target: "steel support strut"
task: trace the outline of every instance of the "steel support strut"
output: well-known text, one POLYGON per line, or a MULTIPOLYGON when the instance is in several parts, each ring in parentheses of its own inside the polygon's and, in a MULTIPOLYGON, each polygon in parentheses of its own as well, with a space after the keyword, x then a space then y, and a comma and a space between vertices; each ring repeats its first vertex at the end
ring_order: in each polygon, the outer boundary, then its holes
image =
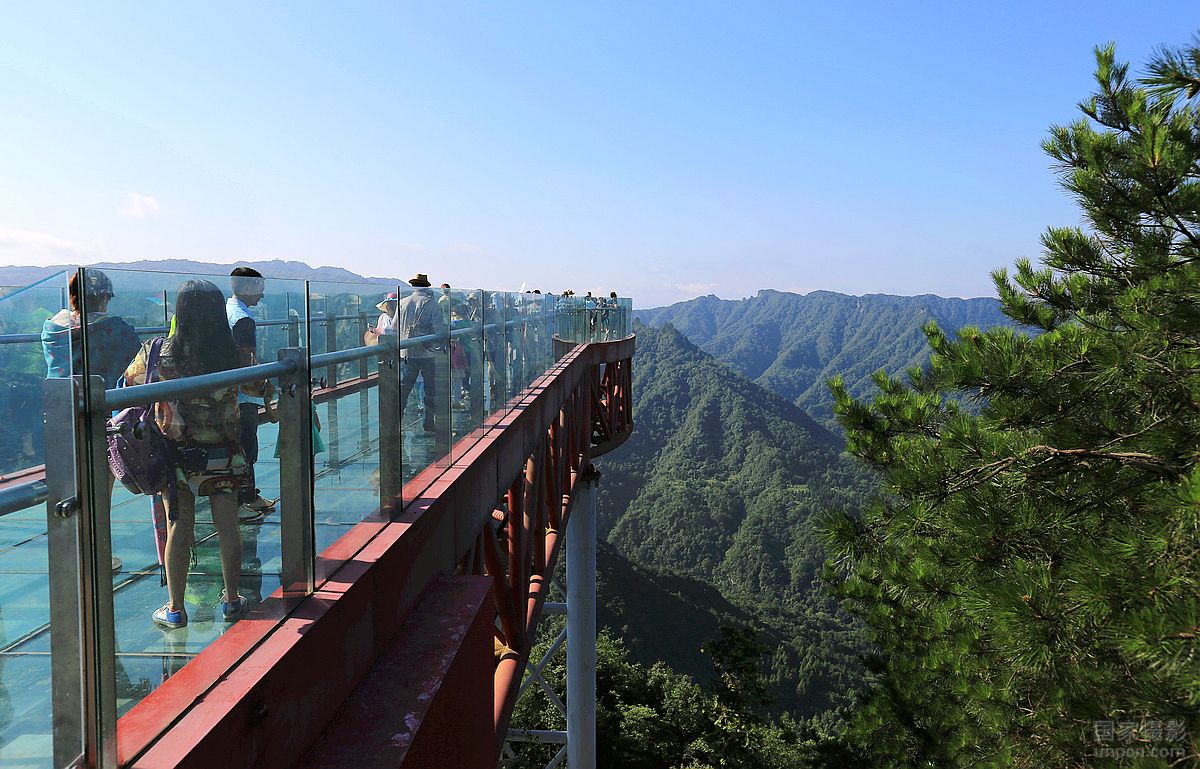
POLYGON ((599 474, 594 468, 588 467, 582 477, 583 487, 575 509, 569 520, 566 543, 567 553, 567 762, 570 769, 594 769, 596 765, 596 499, 599 474))

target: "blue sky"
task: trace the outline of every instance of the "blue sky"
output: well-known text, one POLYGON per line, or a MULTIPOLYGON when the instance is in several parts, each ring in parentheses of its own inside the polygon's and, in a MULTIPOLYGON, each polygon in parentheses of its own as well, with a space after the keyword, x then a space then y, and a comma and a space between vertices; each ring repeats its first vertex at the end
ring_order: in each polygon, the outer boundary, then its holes
POLYGON ((1080 223, 1078 212, 1060 190, 1039 145, 1050 125, 1076 119, 1076 103, 1091 92, 1092 46, 1111 39, 1136 70, 1158 43, 1185 44, 1200 26, 1200 5, 1179 3, 852 3, 840 7, 794 3, 203 3, 7 4, 0 22, 0 265, 170 258, 228 262, 278 258, 341 266, 366 275, 406 276, 417 270, 464 287, 617 290, 645 307, 709 293, 733 299, 767 289, 990 296, 989 270, 1037 253, 1045 226, 1080 223))

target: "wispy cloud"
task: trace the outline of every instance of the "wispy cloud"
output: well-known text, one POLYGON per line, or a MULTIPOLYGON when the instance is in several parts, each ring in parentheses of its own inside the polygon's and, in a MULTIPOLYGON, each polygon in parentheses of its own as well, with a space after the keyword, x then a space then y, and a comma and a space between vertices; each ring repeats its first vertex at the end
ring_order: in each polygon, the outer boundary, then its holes
POLYGON ((159 203, 154 197, 130 191, 126 196, 118 210, 119 215, 128 218, 145 218, 156 215, 160 212, 161 208, 159 203))
POLYGON ((691 295, 705 295, 712 292, 720 286, 720 283, 710 283, 693 282, 689 283, 674 283, 671 287, 683 293, 691 295))
POLYGON ((448 245, 446 249, 448 253, 464 256, 480 256, 488 254, 486 250, 483 246, 475 243, 464 241, 458 241, 448 245))
POLYGON ((22 251, 26 257, 31 259, 50 256, 61 258, 79 257, 91 254, 96 250, 94 245, 74 241, 35 231, 0 226, 0 251, 22 251))

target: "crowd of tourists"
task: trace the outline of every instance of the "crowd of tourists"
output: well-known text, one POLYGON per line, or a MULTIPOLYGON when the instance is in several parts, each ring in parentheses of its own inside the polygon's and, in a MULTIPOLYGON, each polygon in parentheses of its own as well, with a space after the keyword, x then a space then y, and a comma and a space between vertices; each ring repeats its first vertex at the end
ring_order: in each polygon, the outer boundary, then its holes
MULTIPOLYGON (((168 477, 150 496, 167 602, 152 613, 153 623, 169 631, 189 624, 184 599, 195 536, 196 498, 207 497, 219 546, 223 593, 217 608, 224 621, 233 622, 247 610, 247 601, 238 591, 243 559, 239 523, 257 520, 274 509, 278 500, 264 497, 256 482, 259 423, 278 419, 273 403, 276 388, 268 378, 162 400, 142 409, 144 423, 152 422, 163 443, 154 456, 137 457, 133 464, 160 465, 168 477)), ((106 389, 198 376, 257 364, 258 331, 253 310, 263 299, 266 279, 253 268, 237 267, 229 276, 229 296, 209 280, 188 280, 179 287, 167 334, 143 341, 129 321, 108 311, 115 294, 111 279, 100 270, 90 269, 72 277, 68 289, 69 306, 45 321, 41 337, 48 378, 85 374, 101 378, 106 389)), ((425 433, 448 434, 449 409, 483 411, 486 390, 494 403, 506 381, 521 381, 534 357, 522 351, 549 346, 545 328, 489 333, 477 341, 451 334, 451 329, 480 323, 488 310, 482 304, 492 300, 501 315, 551 308, 557 313, 572 309, 587 309, 592 333, 610 324, 609 309, 618 307, 615 291, 607 298, 577 297, 569 290, 555 300, 534 289, 524 301, 497 294, 485 301, 483 292, 453 292, 445 282, 435 292, 427 275, 420 272, 407 281, 412 289, 402 297, 391 291, 377 305, 380 315, 364 334, 364 344, 394 345, 400 364, 400 403, 403 411, 413 393, 425 433)), ((144 492, 121 464, 121 452, 133 443, 126 428, 135 419, 130 408, 109 419, 108 498, 118 478, 126 487, 144 492)), ((314 411, 314 445, 321 442, 314 411)), ((113 556, 113 572, 123 568, 119 558, 113 556)))

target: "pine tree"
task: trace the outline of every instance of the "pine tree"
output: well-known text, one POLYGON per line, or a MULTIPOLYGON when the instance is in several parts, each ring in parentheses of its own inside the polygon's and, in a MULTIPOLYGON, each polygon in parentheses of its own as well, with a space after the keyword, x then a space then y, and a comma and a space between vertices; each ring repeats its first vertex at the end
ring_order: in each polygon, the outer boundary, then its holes
POLYGON ((992 275, 1005 312, 1022 328, 964 329, 953 340, 932 324, 925 329, 933 351, 928 363, 899 379, 876 375, 880 393, 870 401, 853 399, 841 381, 830 383, 851 452, 880 472, 886 495, 863 515, 832 514, 823 521, 831 555, 827 572, 842 599, 865 619, 875 638, 880 686, 854 720, 850 739, 875 767, 952 767, 1199 766, 1200 708, 1200 325, 1200 42, 1158 51, 1141 80, 1132 79, 1111 46, 1096 49, 1096 94, 1079 105, 1084 117, 1070 125, 1053 127, 1044 145, 1065 188, 1080 204, 1089 227, 1047 229, 1041 267, 1025 259, 992 275), (1154 749, 1137 761, 1104 757, 1113 749, 1154 749))

